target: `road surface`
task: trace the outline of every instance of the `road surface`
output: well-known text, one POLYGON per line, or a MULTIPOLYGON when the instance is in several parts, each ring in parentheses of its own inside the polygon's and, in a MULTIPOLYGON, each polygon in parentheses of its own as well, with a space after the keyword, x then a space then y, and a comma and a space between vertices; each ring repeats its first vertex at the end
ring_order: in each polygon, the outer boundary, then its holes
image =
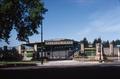
POLYGON ((116 79, 120 79, 120 75, 119 77, 120 71, 120 62, 116 61, 112 63, 106 63, 90 62, 86 62, 72 61, 68 60, 66 61, 51 61, 42 65, 40 63, 36 63, 37 65, 37 66, 21 67, 17 67, 1 68, 0 71, 0 79, 60 79, 58 78, 63 79, 86 79, 84 78, 91 79, 99 79, 97 78, 103 79, 107 79, 111 78, 116 79))

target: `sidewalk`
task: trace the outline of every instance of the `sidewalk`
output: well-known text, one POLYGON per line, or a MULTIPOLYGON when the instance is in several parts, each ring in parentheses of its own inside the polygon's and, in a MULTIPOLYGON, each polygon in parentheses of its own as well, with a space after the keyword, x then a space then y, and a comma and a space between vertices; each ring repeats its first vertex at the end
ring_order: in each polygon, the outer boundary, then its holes
POLYGON ((83 61, 69 60, 63 60, 61 61, 48 61, 48 62, 43 64, 43 65, 40 64, 42 63, 37 63, 36 62, 37 66, 86 66, 95 65, 102 64, 97 61, 83 61))

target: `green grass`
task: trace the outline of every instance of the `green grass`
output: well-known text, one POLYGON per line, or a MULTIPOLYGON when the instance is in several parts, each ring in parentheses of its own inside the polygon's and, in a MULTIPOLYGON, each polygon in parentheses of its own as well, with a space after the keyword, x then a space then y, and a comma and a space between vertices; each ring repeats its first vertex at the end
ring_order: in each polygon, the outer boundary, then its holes
POLYGON ((11 64, 34 64, 39 62, 41 61, 0 61, 0 65, 11 64))
POLYGON ((26 53, 27 57, 32 57, 33 55, 33 53, 27 53, 27 55, 26 53))
POLYGON ((86 56, 95 56, 96 55, 95 51, 86 51, 84 52, 88 55, 86 56))

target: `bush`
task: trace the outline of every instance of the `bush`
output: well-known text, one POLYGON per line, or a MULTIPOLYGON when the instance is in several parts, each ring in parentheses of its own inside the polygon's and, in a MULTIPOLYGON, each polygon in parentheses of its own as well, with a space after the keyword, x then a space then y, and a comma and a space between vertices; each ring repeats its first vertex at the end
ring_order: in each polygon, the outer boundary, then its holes
POLYGON ((5 50, 1 51, 0 52, 0 61, 18 61, 22 60, 23 56, 19 54, 18 53, 15 49, 13 50, 9 50, 3 51, 5 50))

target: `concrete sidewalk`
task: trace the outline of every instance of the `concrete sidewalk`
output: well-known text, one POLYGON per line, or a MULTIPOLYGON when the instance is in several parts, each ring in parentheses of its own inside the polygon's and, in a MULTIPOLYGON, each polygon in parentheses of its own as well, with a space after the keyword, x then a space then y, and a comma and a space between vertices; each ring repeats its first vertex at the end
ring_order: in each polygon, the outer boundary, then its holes
POLYGON ((48 61, 48 62, 43 64, 43 65, 40 63, 36 63, 38 67, 39 66, 86 66, 95 65, 102 64, 97 61, 82 61, 68 60, 63 60, 61 61, 48 61))

